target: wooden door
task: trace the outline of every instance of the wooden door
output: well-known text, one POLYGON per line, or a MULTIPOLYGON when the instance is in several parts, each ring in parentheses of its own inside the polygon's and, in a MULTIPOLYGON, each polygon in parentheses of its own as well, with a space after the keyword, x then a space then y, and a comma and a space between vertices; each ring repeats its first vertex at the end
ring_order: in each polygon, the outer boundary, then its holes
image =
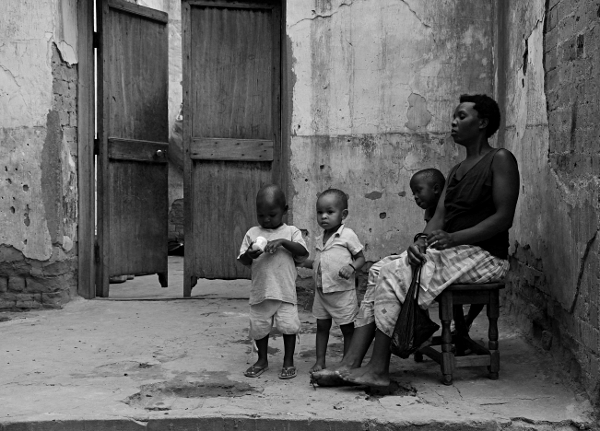
POLYGON ((185 253, 184 262, 184 296, 189 296, 197 278, 217 278, 224 279, 249 278, 250 272, 236 261, 237 254, 247 228, 256 225, 255 198, 258 189, 264 184, 280 181, 281 146, 280 131, 280 58, 281 10, 280 1, 208 1, 184 0, 182 7, 184 38, 184 120, 183 124, 184 154, 185 253))
POLYGON ((166 13, 120 0, 104 0, 98 2, 98 29, 100 36, 98 76, 99 147, 98 164, 98 264, 96 284, 97 296, 106 297, 109 293, 109 278, 116 275, 157 273, 162 286, 167 285, 168 181, 167 151, 168 143, 168 17, 166 13))

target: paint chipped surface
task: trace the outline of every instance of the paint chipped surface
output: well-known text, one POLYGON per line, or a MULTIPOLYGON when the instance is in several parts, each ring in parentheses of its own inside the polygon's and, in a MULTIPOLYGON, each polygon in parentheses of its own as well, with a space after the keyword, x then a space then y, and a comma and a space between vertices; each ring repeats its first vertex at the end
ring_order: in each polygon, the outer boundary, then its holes
POLYGON ((330 0, 326 1, 299 0, 287 3, 287 32, 291 42, 294 74, 291 155, 290 159, 294 224, 310 229, 309 247, 319 231, 313 212, 314 195, 328 187, 340 188, 350 194, 348 225, 353 228, 364 243, 369 243, 368 260, 375 260, 399 249, 413 237, 415 230, 422 229, 423 212, 405 195, 411 175, 419 169, 434 166, 446 173, 459 158, 459 151, 448 136, 451 114, 461 93, 491 93, 493 79, 491 1, 468 1, 450 2, 434 0, 416 1, 379 0, 375 2, 330 0), (374 190, 382 194, 378 200, 371 194, 374 190), (468 17, 461 10, 471 10, 468 17))

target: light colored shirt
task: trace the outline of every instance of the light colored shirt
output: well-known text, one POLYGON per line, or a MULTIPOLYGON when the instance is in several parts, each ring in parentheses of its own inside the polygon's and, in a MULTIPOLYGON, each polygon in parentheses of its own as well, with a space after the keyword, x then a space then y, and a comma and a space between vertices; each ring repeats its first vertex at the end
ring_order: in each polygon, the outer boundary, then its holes
POLYGON ((313 265, 313 275, 317 286, 322 288, 323 293, 339 292, 355 289, 355 279, 354 274, 347 280, 339 277, 339 270, 343 267, 352 263, 352 257, 363 250, 363 246, 353 230, 343 225, 323 244, 323 235, 316 238, 316 254, 313 265))
MULTIPOLYGON (((250 305, 258 304, 268 299, 278 300, 294 304, 297 304, 296 283, 297 273, 295 262, 302 262, 308 258, 308 253, 304 256, 293 257, 291 253, 283 247, 279 247, 274 253, 264 253, 252 261, 251 267, 252 275, 252 284, 249 301, 250 305)), ((247 251, 250 246, 260 235, 269 241, 277 239, 286 239, 306 247, 301 231, 296 227, 283 224, 278 229, 265 229, 257 225, 249 229, 243 240, 238 258, 247 251)))

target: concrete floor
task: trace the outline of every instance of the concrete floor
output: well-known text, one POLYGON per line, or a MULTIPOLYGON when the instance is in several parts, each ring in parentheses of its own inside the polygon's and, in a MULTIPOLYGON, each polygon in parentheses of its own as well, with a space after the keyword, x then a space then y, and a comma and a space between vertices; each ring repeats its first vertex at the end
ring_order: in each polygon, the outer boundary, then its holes
MULTIPOLYGON (((247 306, 248 281, 201 280, 193 290, 194 299, 182 300, 181 258, 171 257, 170 288, 161 289, 155 276, 142 277, 111 287, 111 300, 75 300, 63 309, 22 313, 0 313, 0 430, 224 430, 389 430, 418 428, 423 430, 506 429, 597 429, 591 405, 547 355, 528 345, 515 328, 500 320, 501 369, 499 381, 488 380, 484 367, 461 368, 456 371, 454 385, 441 385, 439 366, 431 361, 421 363, 393 358, 391 367, 398 389, 393 396, 371 396, 365 388, 316 388, 310 385, 308 371, 314 361, 314 320, 307 311, 300 312, 303 329, 296 351, 297 379, 279 380, 277 375, 282 363, 282 337, 274 335, 270 344, 270 369, 258 379, 245 378, 242 373, 256 359, 247 335, 247 306), (151 300, 131 300, 141 297, 151 300)), ((342 345, 338 329, 330 340, 330 364, 340 359, 342 345)), ((479 319, 473 327, 473 339, 484 339, 487 330, 485 319, 479 319)))

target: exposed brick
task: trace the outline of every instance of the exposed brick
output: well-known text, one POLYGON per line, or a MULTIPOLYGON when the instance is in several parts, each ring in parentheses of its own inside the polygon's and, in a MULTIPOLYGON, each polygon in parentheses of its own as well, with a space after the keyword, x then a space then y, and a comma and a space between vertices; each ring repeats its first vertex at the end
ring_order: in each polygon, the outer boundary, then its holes
POLYGON ((53 87, 52 89, 53 93, 60 95, 66 94, 68 91, 68 83, 62 80, 57 79, 53 79, 53 87))
POLYGON ((42 293, 41 298, 42 304, 47 307, 56 308, 61 308, 64 304, 64 296, 62 292, 56 292, 52 293, 42 293))
POLYGON ((26 283, 25 284, 25 279, 21 277, 10 277, 8 280, 8 290, 14 292, 21 292, 25 289, 26 283))
POLYGON ((39 300, 34 299, 31 299, 27 300, 16 301, 15 306, 16 308, 25 309, 38 309, 43 308, 43 306, 39 300))
POLYGON ((0 277, 0 293, 3 293, 7 291, 8 287, 8 279, 5 277, 0 277))
POLYGON ((0 310, 9 310, 14 309, 16 305, 16 301, 4 299, 5 298, 0 297, 0 310))

